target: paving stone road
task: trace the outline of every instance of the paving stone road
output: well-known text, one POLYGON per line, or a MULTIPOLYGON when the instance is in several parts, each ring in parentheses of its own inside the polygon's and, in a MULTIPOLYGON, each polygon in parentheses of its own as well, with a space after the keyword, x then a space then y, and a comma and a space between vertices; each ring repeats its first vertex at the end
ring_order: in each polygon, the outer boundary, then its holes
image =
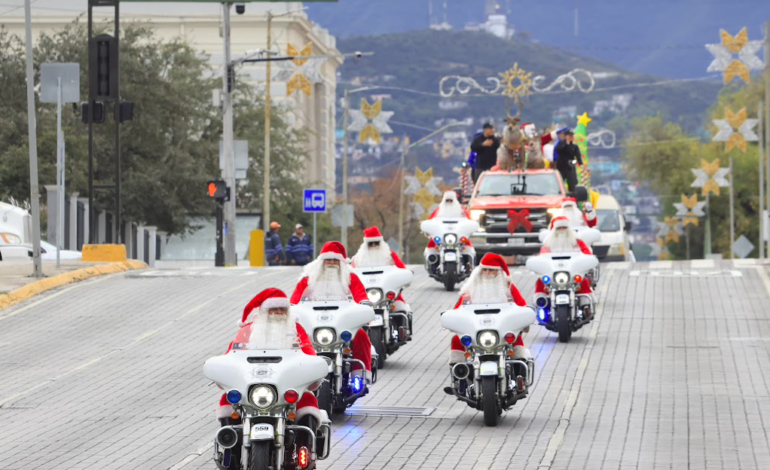
MULTIPOLYGON (((332 454, 318 466, 324 469, 506 469, 770 469, 770 363, 770 280, 766 271, 749 263, 694 261, 604 265, 598 319, 574 335, 570 344, 558 344, 555 335, 536 325, 524 339, 536 357, 537 379, 529 397, 507 412, 498 428, 484 428, 481 415, 442 392, 448 378, 447 355, 450 334, 439 327, 439 312, 451 307, 456 299, 417 267, 415 281, 406 294, 416 312, 414 340, 391 357, 359 410, 335 419, 332 454), (394 417, 390 407, 407 407, 394 417)), ((0 469, 216 469, 210 457, 218 389, 203 378, 201 368, 205 359, 223 352, 234 333, 241 308, 258 290, 271 285, 290 291, 300 271, 294 268, 218 269, 199 267, 125 273, 88 281, 44 294, 0 313, 0 469)), ((527 298, 531 297, 535 276, 517 268, 513 278, 527 298)))

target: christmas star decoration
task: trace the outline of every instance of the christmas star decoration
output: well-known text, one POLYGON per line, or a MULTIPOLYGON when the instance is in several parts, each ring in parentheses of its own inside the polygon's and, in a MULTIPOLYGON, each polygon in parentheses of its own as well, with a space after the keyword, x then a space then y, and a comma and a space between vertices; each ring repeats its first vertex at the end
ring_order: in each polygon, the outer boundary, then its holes
POLYGON ((359 132, 359 142, 363 143, 370 139, 379 145, 382 139, 381 134, 387 134, 392 133, 392 129, 388 126, 388 120, 392 117, 394 113, 390 111, 382 111, 382 99, 370 104, 365 98, 361 98, 361 108, 358 110, 350 110, 350 114, 352 121, 348 128, 349 131, 359 132))
POLYGON ((592 119, 588 117, 587 112, 582 113, 584 114, 578 116, 578 125, 585 125, 587 126, 592 120, 592 119))
POLYGON ((746 108, 743 108, 735 114, 729 108, 725 108, 725 119, 716 119, 712 121, 717 128, 717 134, 713 137, 713 141, 718 142, 726 142, 726 151, 729 151, 736 147, 740 149, 745 153, 747 148, 746 141, 758 141, 759 137, 753 130, 758 124, 758 119, 748 119, 746 108))
POLYGON ((705 216, 704 208, 706 203, 705 201, 698 201, 697 194, 693 194, 692 196, 682 195, 680 203, 673 203, 674 207, 677 209, 676 216, 681 218, 684 226, 691 224, 697 226, 699 225, 699 217, 705 216))
MULTIPOLYGON (((319 70, 323 61, 320 59, 299 58, 288 61, 281 62, 280 68, 274 79, 278 81, 285 81, 287 84, 287 95, 290 96, 297 91, 301 91, 310 97, 312 91, 312 85, 322 81, 322 77, 319 70)), ((296 48, 292 43, 287 44, 287 56, 308 56, 312 55, 312 44, 309 43, 300 50, 296 48)))
POLYGON ((532 94, 532 73, 520 68, 516 62, 512 68, 504 72, 499 73, 502 90, 503 95, 514 99, 517 104, 521 99, 532 94))
POLYGON ((705 196, 711 193, 720 196, 720 188, 729 186, 729 181, 725 178, 729 173, 729 168, 719 168, 719 158, 710 163, 701 159, 701 168, 691 170, 697 179, 691 185, 691 187, 698 187, 702 188, 702 195, 705 196))
POLYGON ((736 77, 743 79, 745 83, 750 83, 750 71, 763 69, 764 63, 756 56, 762 46, 762 41, 756 40, 752 41, 748 39, 748 34, 745 27, 734 37, 724 30, 720 30, 721 44, 707 44, 706 47, 714 58, 706 71, 713 72, 723 72, 724 84, 728 84, 736 77))
POLYGON ((664 222, 668 229, 665 235, 665 240, 667 243, 672 241, 675 242, 680 242, 680 236, 683 232, 682 227, 679 220, 674 217, 665 217, 664 222))

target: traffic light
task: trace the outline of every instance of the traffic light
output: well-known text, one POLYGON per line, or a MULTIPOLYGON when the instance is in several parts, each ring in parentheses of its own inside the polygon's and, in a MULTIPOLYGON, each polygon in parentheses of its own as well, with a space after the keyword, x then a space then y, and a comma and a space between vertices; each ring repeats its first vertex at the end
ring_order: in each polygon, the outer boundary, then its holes
MULTIPOLYGON (((105 123, 105 114, 104 103, 100 102, 94 102, 93 113, 93 123, 105 123)), ((88 116, 91 111, 88 103, 82 103, 81 108, 81 119, 83 123, 88 123, 88 116)))
POLYGON ((217 180, 213 181, 209 181, 207 184, 207 193, 209 198, 216 199, 225 200, 229 200, 229 189, 227 186, 225 181, 221 180, 217 180))
POLYGON ((89 84, 93 91, 96 99, 116 100, 118 96, 118 43, 115 37, 106 34, 102 34, 91 39, 90 48, 90 60, 89 71, 90 75, 89 84))

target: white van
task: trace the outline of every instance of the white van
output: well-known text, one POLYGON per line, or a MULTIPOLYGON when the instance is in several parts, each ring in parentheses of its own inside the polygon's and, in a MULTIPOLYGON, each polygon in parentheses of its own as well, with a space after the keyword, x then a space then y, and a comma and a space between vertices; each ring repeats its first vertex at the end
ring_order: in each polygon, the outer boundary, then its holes
POLYGON ((631 228, 631 223, 626 220, 620 205, 614 197, 609 195, 601 195, 598 200, 596 209, 598 221, 596 228, 601 232, 601 240, 595 245, 600 245, 609 246, 607 254, 601 261, 635 261, 630 245, 628 233, 631 228))

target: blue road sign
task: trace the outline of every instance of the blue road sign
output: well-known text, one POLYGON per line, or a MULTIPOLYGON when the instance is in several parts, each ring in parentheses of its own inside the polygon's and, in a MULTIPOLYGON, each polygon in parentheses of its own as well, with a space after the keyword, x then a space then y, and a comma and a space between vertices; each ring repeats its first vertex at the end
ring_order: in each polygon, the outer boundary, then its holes
POLYGON ((303 204, 303 211, 313 213, 322 212, 320 213, 326 212, 326 189, 304 189, 303 204))

